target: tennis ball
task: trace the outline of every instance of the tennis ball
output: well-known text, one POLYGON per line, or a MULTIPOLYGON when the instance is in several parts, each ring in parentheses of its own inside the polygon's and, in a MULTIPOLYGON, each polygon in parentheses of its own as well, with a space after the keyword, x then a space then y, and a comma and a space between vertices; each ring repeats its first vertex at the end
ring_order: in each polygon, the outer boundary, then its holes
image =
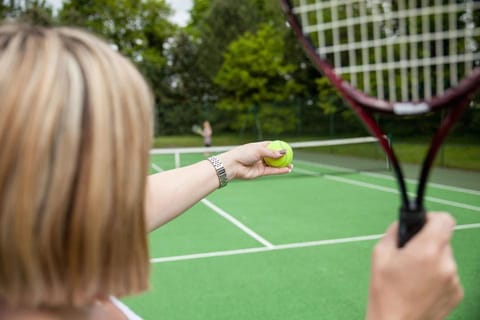
POLYGON ((293 159, 293 151, 291 147, 288 143, 278 140, 274 140, 276 141, 271 142, 267 147, 272 150, 284 150, 287 152, 283 156, 277 159, 275 159, 267 157, 264 158, 265 163, 269 166, 274 167, 285 167, 289 165, 292 161, 293 159))

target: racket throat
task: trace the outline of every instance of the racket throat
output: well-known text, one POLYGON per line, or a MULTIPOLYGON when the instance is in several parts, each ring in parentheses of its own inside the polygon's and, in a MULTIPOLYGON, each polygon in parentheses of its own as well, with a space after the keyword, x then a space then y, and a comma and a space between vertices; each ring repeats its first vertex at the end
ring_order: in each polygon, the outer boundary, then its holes
POLYGON ((426 221, 426 212, 424 207, 416 201, 409 201, 405 206, 405 204, 400 208, 399 213, 399 220, 398 243, 398 247, 401 248, 423 227, 426 221))

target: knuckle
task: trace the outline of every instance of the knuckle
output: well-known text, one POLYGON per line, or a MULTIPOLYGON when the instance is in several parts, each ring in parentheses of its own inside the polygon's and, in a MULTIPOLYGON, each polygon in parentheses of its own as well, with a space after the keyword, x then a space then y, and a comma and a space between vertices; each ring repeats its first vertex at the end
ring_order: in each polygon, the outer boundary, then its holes
POLYGON ((457 285, 451 295, 450 303, 450 307, 453 308, 456 306, 463 300, 464 296, 464 291, 461 285, 457 284, 457 285))
POLYGON ((378 260, 385 255, 386 251, 386 247, 382 242, 378 242, 374 247, 372 252, 372 256, 374 260, 378 260))
POLYGON ((455 220, 449 213, 445 212, 439 212, 437 215, 437 220, 442 224, 454 226, 455 224, 455 220))
POLYGON ((455 263, 451 262, 446 264, 445 265, 443 268, 443 273, 447 279, 452 280, 454 280, 457 275, 457 267, 455 263))
POLYGON ((425 263, 429 263, 433 262, 438 259, 439 255, 439 253, 438 246, 437 246, 432 243, 430 243, 425 245, 423 249, 422 254, 418 256, 419 260, 425 263))

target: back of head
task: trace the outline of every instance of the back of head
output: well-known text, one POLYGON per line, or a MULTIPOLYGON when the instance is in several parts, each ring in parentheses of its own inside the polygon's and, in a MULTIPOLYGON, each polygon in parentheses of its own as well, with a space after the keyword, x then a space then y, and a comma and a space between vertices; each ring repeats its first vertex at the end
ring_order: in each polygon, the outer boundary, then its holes
POLYGON ((13 306, 30 307, 84 306, 109 295, 120 296, 146 290, 148 279, 148 255, 144 215, 145 186, 148 169, 148 151, 151 145, 151 117, 152 99, 148 86, 132 64, 102 41, 85 32, 67 28, 48 29, 28 26, 9 25, 0 27, 0 299, 13 306))

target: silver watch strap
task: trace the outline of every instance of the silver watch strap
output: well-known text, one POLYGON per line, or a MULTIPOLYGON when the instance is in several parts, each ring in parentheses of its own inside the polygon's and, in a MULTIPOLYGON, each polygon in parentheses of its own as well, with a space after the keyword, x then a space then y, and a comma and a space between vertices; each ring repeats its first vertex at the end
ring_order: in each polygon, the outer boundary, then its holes
POLYGON ((228 183, 227 174, 222 162, 215 156, 212 156, 208 158, 208 159, 215 169, 219 180, 219 188, 225 187, 228 183))

